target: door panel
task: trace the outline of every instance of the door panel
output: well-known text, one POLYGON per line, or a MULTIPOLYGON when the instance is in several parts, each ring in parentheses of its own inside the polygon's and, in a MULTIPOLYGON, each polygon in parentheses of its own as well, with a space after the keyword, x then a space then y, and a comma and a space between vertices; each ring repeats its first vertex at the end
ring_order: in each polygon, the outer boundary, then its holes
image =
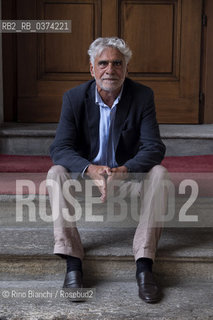
POLYGON ((199 96, 200 62, 201 24, 202 0, 179 0, 163 1, 159 0, 141 1, 120 0, 120 5, 121 23, 120 36, 126 39, 133 51, 134 55, 129 67, 130 75, 132 78, 153 88, 155 93, 158 118, 159 122, 166 123, 198 123, 199 119, 199 96))
MULTIPOLYGON (((61 106, 62 96, 65 91, 90 79, 87 51, 90 43, 101 34, 100 5, 100 0, 90 0, 86 1, 82 0, 32 0, 36 3, 27 11, 31 11, 31 15, 35 14, 35 5, 37 19, 52 20, 72 20, 72 33, 59 33, 61 34, 49 33, 32 35, 24 34, 18 35, 18 75, 19 79, 18 102, 18 121, 23 122, 57 122, 59 118, 61 106), (22 66, 27 64, 28 66, 24 73, 22 70, 22 66), (28 37, 30 36, 30 47, 28 37), (30 71, 30 65, 33 69, 30 71)), ((22 15, 26 16, 25 5, 29 0, 18 0, 17 4, 18 10, 22 15)))
POLYGON ((156 4, 139 2, 131 2, 123 1, 121 5, 121 36, 127 40, 134 54, 134 57, 131 64, 131 72, 139 74, 172 74, 173 70, 173 52, 174 44, 177 40, 176 33, 173 39, 174 27, 174 22, 173 15, 176 14, 175 6, 171 4, 164 5, 160 3, 156 4))

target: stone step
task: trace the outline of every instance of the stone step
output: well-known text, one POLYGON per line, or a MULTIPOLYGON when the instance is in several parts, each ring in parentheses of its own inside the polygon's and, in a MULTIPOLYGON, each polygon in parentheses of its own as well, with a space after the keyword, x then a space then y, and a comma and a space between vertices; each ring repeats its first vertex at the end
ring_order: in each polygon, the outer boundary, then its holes
POLYGON ((161 136, 167 148, 166 156, 177 156, 198 155, 213 154, 213 124, 202 124, 200 125, 160 125, 160 130, 161 136))
MULTIPOLYGON (((0 195, 0 214, 1 218, 0 223, 0 228, 7 227, 52 227, 53 221, 48 195, 0 195)), ((82 211, 76 219, 78 227, 88 228, 119 227, 125 228, 136 227, 139 221, 139 208, 138 203, 131 199, 127 199, 125 203, 125 207, 115 206, 111 207, 112 203, 87 205, 85 206, 84 197, 76 197, 82 211)), ((213 227, 213 197, 202 197, 200 196, 192 198, 191 194, 188 196, 176 195, 174 200, 169 199, 168 210, 165 220, 165 226, 177 228, 190 227, 194 228, 203 227, 213 227)))
MULTIPOLYGON (((49 155, 49 147, 55 135, 57 124, 33 124, 29 123, 25 124, 17 123, 5 123, 1 124, 0 133, 0 153, 7 154, 37 155, 49 155)), ((191 125, 167 125, 160 125, 160 130, 162 138, 167 147, 167 156, 201 155, 209 154, 213 154, 213 124, 191 125)))
POLYGON ((5 154, 30 155, 49 155, 49 147, 52 142, 55 135, 57 124, 42 124, 44 123, 39 124, 27 123, 23 124, 17 123, 5 123, 1 124, 0 131, 0 153, 5 154))
MULTIPOLYGON (((49 280, 57 275, 62 280, 65 270, 65 261, 52 254, 53 246, 53 233, 52 228, 41 228, 37 227, 33 228, 0 228, 0 281, 16 279, 25 281, 27 276, 34 280, 44 280, 47 276, 49 280)), ((155 266, 155 272, 160 276, 175 279, 206 279, 213 280, 213 263, 212 228, 165 228, 159 243, 155 266)), ((122 280, 133 280, 135 277, 135 265, 132 252, 132 244, 135 228, 93 228, 89 229, 79 228, 80 233, 83 245, 85 249, 84 270, 85 279, 122 280)))
POLYGON ((60 281, 34 281, 28 280, 23 283, 20 281, 0 282, 0 305, 1 303, 0 316, 0 320, 15 320, 19 319, 26 320, 88 320, 170 320, 180 320, 184 319, 191 320, 212 320, 213 308, 212 304, 213 298, 213 282, 196 280, 192 281, 178 280, 180 281, 166 281, 159 278, 162 288, 163 294, 163 298, 160 303, 151 305, 144 302, 138 297, 138 289, 135 281, 122 281, 110 282, 102 280, 90 283, 89 292, 92 298, 84 303, 73 303, 63 296, 63 291, 60 290, 60 281), (13 298, 3 298, 2 293, 5 296, 13 294, 13 298), (37 298, 31 298, 34 294, 37 298), (38 296, 44 296, 43 299, 38 296), (90 287, 93 291, 92 295, 90 287))
MULTIPOLYGON (((15 273, 18 277, 22 277, 27 273, 36 278, 46 275, 46 270, 52 274, 64 274, 64 262, 52 255, 53 241, 53 224, 48 200, 48 196, 33 195, 35 210, 35 215, 31 213, 33 221, 29 221, 29 212, 27 206, 23 206, 23 215, 20 216, 20 208, 17 209, 18 203, 15 195, 0 195, 0 241, 1 245, 0 252, 0 262, 1 268, 0 279, 13 279, 15 273)), ((212 215, 213 205, 213 198, 199 198, 187 212, 187 218, 198 216, 198 222, 182 222, 178 221, 180 210, 187 202, 189 198, 176 198, 175 218, 165 223, 165 228, 159 244, 158 254, 155 266, 157 271, 162 275, 168 275, 174 278, 186 276, 194 278, 198 277, 213 278, 213 254, 212 241, 213 219, 212 215)), ((111 211, 107 212, 105 206, 93 207, 93 217, 103 217, 103 221, 88 221, 85 215, 83 199, 78 198, 83 208, 83 217, 77 222, 86 252, 85 265, 88 278, 101 277, 99 278, 114 280, 126 278, 130 279, 134 278, 135 268, 132 253, 132 242, 137 222, 129 213, 124 219, 116 221, 111 211)))

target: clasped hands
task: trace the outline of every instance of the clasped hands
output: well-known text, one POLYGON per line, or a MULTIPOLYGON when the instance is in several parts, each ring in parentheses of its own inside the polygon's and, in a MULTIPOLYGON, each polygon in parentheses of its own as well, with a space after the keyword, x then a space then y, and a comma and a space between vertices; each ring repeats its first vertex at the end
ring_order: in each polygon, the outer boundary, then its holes
POLYGON ((98 188, 101 194, 100 198, 102 202, 105 202, 107 198, 107 190, 114 180, 120 179, 123 180, 127 179, 128 175, 128 171, 127 167, 123 166, 118 167, 114 168, 111 168, 107 166, 100 165, 96 165, 90 164, 92 165, 89 165, 85 173, 88 176, 93 180, 95 184, 98 188))

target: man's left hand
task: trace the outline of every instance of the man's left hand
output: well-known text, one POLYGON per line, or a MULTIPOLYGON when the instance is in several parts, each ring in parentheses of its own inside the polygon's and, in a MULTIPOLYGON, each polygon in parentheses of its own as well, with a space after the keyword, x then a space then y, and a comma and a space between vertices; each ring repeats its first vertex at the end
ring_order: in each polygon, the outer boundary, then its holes
POLYGON ((121 167, 116 167, 111 169, 111 175, 107 177, 107 184, 108 190, 113 181, 118 180, 125 180, 127 179, 129 175, 127 167, 123 166, 119 166, 121 167))

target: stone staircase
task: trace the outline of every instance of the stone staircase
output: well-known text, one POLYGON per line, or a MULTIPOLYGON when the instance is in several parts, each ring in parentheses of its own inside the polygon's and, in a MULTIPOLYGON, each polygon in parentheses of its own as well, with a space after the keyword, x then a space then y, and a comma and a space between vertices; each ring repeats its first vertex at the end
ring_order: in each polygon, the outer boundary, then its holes
MULTIPOLYGON (((85 248, 84 273, 85 285, 91 293, 91 299, 83 303, 73 303, 59 294, 64 278, 65 266, 64 261, 52 254, 53 244, 52 221, 44 221, 42 213, 46 213, 50 217, 51 213, 48 201, 48 197, 35 195, 32 201, 36 208, 36 221, 29 221, 29 212, 27 206, 23 207, 23 221, 17 221, 17 205, 21 200, 14 195, 0 195, 0 202, 0 306, 0 320, 15 319, 35 319, 106 320, 110 319, 121 320, 125 319, 134 320, 189 320, 213 320, 213 213, 213 202, 211 197, 200 197, 188 211, 188 215, 197 215, 200 223, 177 223, 179 211, 187 201, 188 197, 181 196, 176 198, 175 216, 173 223, 166 223, 160 242, 154 270, 157 279, 163 290, 163 298, 160 303, 153 305, 147 305, 138 298, 135 277, 135 265, 132 254, 132 242, 136 221, 129 216, 121 222, 114 223, 107 219, 106 208, 97 206, 94 210, 93 215, 103 215, 103 222, 95 222, 87 221, 84 208, 82 218, 78 223, 80 234, 85 248), (28 295, 32 290, 34 297, 28 295), (35 297, 39 292, 41 297, 35 297)), ((33 125, 15 125, 11 124, 2 126, 0 130, 1 153, 20 154, 46 154, 55 132, 55 124, 33 125)), ((213 154, 213 126, 173 126, 161 125, 161 134, 168 148, 167 155, 213 154)), ((83 199, 79 197, 79 202, 84 205, 83 199)))
POLYGON ((64 262, 51 254, 53 236, 51 228, 26 228, 5 228, 1 235, 3 243, 0 262, 1 270, 1 293, 7 291, 11 295, 12 290, 17 295, 21 292, 46 292, 53 295, 43 299, 19 298, 15 296, 6 298, 1 297, 1 304, 0 319, 133 319, 212 319, 213 313, 212 300, 213 296, 212 255, 212 229, 183 229, 177 230, 165 229, 159 247, 159 252, 155 266, 155 275, 162 287, 164 296, 160 304, 154 305, 147 305, 140 300, 137 295, 137 287, 135 281, 135 267, 131 251, 131 242, 133 234, 133 229, 92 229, 86 229, 80 228, 83 243, 85 244, 86 256, 84 263, 84 273, 85 285, 88 290, 95 290, 93 299, 84 303, 76 304, 62 297, 58 297, 64 276, 65 268, 64 262))

